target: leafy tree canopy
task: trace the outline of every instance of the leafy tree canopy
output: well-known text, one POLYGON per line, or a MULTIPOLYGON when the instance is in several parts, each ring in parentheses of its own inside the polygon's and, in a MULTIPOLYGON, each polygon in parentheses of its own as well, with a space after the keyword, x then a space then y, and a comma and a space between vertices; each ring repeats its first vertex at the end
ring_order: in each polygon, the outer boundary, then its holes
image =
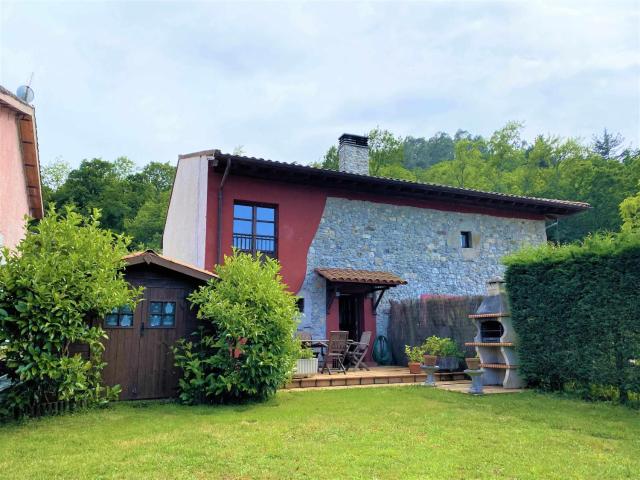
POLYGON ((100 209, 102 213, 101 225, 117 233, 125 233, 133 238, 132 247, 160 249, 163 228, 171 189, 176 168, 168 163, 151 162, 141 169, 137 169, 133 161, 125 157, 120 157, 113 161, 108 161, 98 158, 83 160, 78 168, 70 169, 68 163, 58 160, 43 168, 43 190, 45 203, 51 203, 60 208, 66 205, 74 205, 79 212, 89 216, 94 208, 100 209))

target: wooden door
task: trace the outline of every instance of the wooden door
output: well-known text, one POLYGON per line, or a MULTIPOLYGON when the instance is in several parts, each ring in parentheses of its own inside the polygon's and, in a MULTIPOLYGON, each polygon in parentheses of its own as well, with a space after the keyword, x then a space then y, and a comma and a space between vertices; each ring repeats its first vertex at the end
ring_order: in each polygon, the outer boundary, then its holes
POLYGON ((132 320, 127 314, 116 311, 106 317, 103 326, 108 337, 104 342, 105 348, 103 355, 103 361, 107 363, 102 372, 103 384, 109 386, 120 385, 122 391, 120 396, 123 400, 136 398, 138 378, 139 338, 139 328, 143 320, 141 304, 139 304, 134 312, 132 320))
POLYGON ((109 338, 105 342, 105 350, 102 357, 107 364, 103 372, 103 383, 110 386, 120 384, 122 391, 120 396, 121 400, 163 398, 175 396, 178 383, 178 374, 171 349, 177 339, 185 335, 185 299, 187 291, 181 288, 146 287, 143 300, 137 304, 135 312, 114 312, 105 319, 104 328, 109 338))
POLYGON ((362 333, 363 321, 363 306, 364 294, 355 293, 353 294, 341 295, 339 298, 339 326, 340 330, 349 331, 349 339, 350 339, 358 342, 362 333))
POLYGON ((177 288, 146 288, 145 293, 145 300, 142 305, 143 319, 139 333, 138 373, 137 380, 137 398, 142 399, 175 397, 178 384, 178 374, 171 349, 176 340, 184 334, 184 290, 177 288))

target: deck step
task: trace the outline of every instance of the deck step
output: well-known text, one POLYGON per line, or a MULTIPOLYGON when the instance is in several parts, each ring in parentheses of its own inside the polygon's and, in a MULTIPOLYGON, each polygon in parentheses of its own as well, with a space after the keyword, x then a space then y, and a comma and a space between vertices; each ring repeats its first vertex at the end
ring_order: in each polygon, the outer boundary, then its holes
MULTIPOLYGON (((389 384, 410 383, 420 383, 424 382, 426 378, 426 374, 410 374, 407 369, 398 368, 392 370, 381 372, 382 369, 374 369, 378 371, 364 372, 358 372, 355 375, 350 372, 346 375, 338 373, 330 375, 316 375, 312 377, 304 378, 295 378, 284 388, 288 389, 305 388, 328 387, 336 387, 389 384)), ((441 373, 435 373, 436 381, 449 381, 466 380, 467 378, 464 372, 443 372, 441 373)))

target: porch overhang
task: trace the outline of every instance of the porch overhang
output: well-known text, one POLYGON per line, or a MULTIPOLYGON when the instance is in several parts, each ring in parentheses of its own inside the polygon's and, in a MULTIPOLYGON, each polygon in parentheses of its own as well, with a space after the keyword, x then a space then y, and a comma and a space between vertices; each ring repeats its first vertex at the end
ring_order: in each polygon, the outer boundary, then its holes
POLYGON ((355 289, 372 294, 372 299, 375 297, 373 308, 374 313, 379 304, 385 291, 393 287, 400 285, 406 285, 407 281, 396 275, 389 272, 351 269, 343 268, 316 268, 315 272, 327 281, 327 299, 326 310, 329 311, 335 297, 340 295, 344 290, 351 291, 355 289))

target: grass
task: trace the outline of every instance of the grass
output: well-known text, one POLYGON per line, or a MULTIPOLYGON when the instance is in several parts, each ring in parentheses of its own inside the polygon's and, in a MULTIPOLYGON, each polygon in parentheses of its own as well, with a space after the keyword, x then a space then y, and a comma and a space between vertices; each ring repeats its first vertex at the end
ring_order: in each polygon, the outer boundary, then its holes
POLYGON ((477 397, 413 386, 294 392, 282 392, 264 404, 217 407, 188 407, 162 402, 119 403, 105 409, 34 420, 0 427, 0 477, 5 478, 82 478, 191 479, 378 478, 382 479, 417 478, 502 478, 517 479, 560 478, 638 478, 640 470, 640 412, 605 404, 592 404, 533 392, 477 397))

